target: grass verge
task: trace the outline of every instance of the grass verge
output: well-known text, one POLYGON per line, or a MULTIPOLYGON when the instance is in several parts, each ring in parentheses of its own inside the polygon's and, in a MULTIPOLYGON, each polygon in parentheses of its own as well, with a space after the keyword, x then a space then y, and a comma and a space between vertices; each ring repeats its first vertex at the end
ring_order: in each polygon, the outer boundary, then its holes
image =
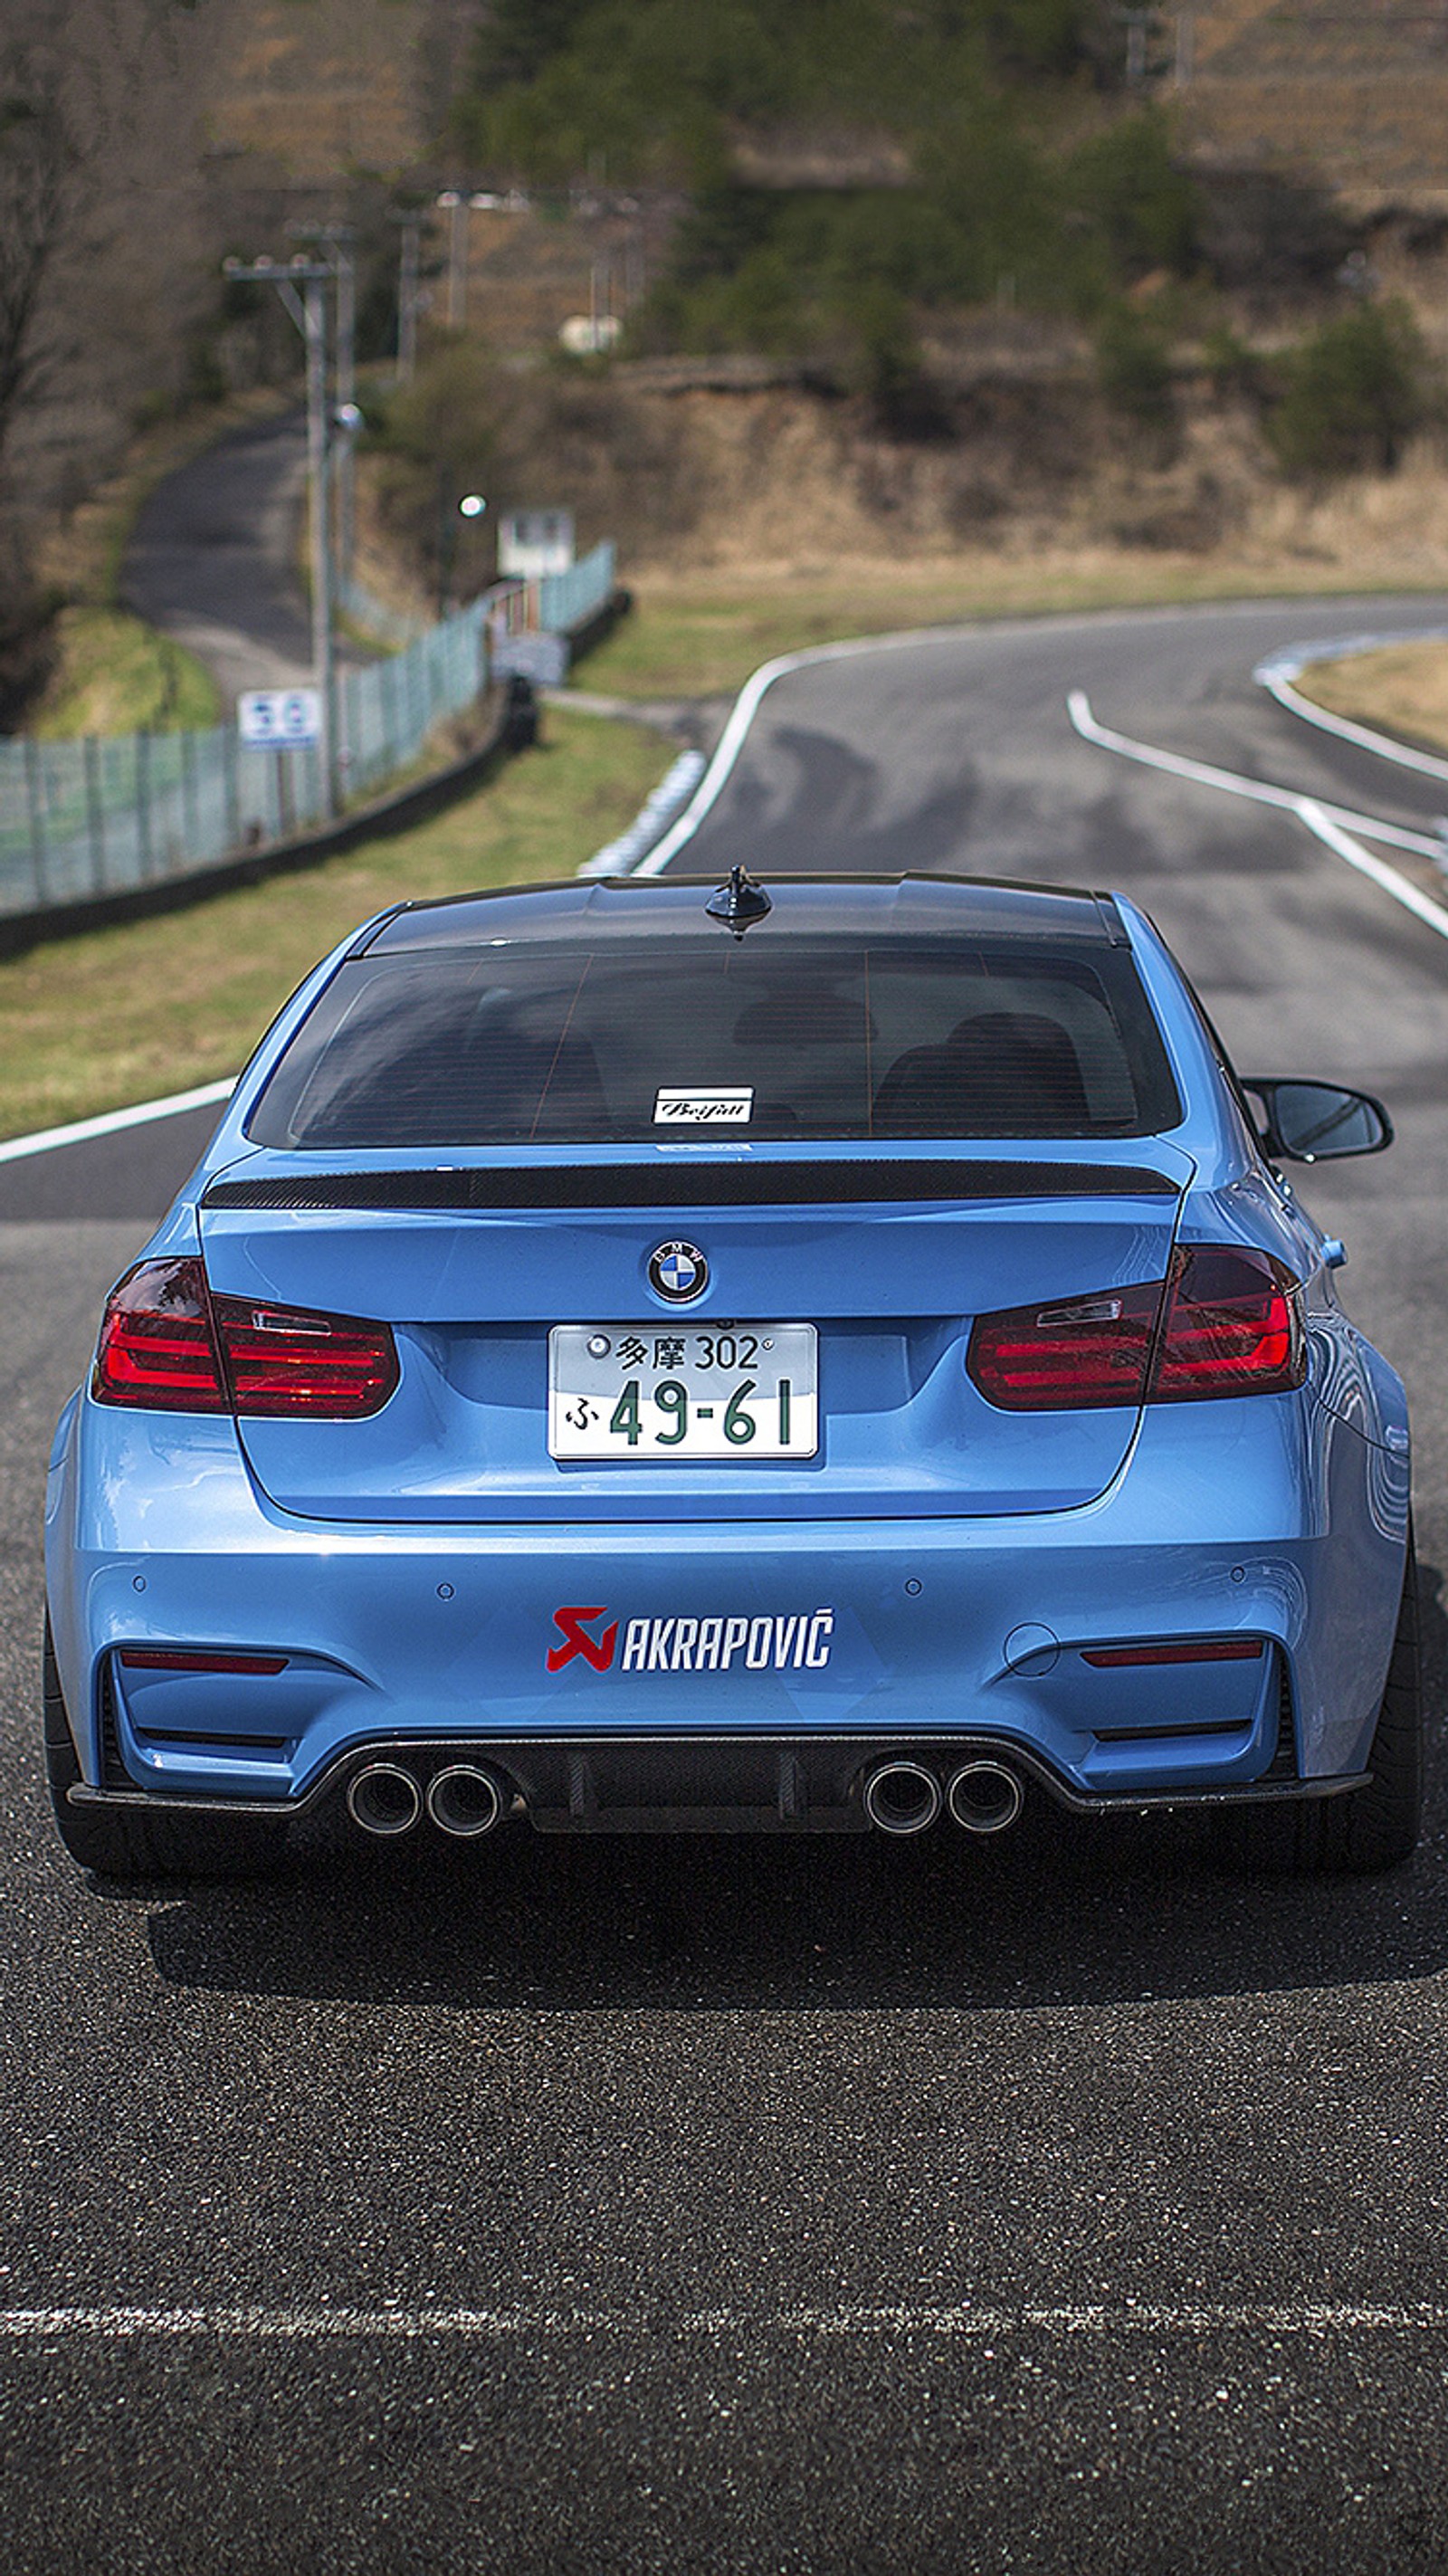
POLYGON ((52 738, 205 727, 219 720, 219 696, 204 665, 185 648, 119 609, 117 595, 126 549, 142 504, 159 481, 234 429, 284 410, 297 401, 296 393, 266 388, 158 421, 136 436, 117 474, 96 490, 47 540, 39 569, 47 585, 71 601, 55 622, 55 667, 26 729, 52 738))
POLYGON ((967 558, 895 566, 869 560, 821 574, 750 569, 691 580, 644 573, 631 583, 636 607, 579 666, 578 681, 586 690, 639 699, 732 694, 763 660, 804 647, 871 633, 999 617, 1360 591, 1365 576, 1348 577, 1321 561, 1208 559, 1199 556, 1133 555, 1105 550, 1059 558, 967 558))
POLYGON ((179 912, 49 943, 0 964, 0 1135, 23 1134, 223 1077, 239 1068, 258 1036, 308 968, 356 923, 394 901, 567 876, 626 825, 669 763, 668 747, 643 729, 550 710, 540 748, 504 765, 486 784, 439 817, 311 868, 222 894, 179 912))
POLYGON ((62 611, 57 621, 57 662, 49 684, 33 712, 29 730, 44 738, 200 729, 219 723, 222 700, 207 670, 189 651, 132 615, 110 606, 73 606, 62 611))
POLYGON ((1427 641, 1383 648, 1309 666, 1294 683, 1299 693, 1328 710, 1435 751, 1448 751, 1448 643, 1427 641))

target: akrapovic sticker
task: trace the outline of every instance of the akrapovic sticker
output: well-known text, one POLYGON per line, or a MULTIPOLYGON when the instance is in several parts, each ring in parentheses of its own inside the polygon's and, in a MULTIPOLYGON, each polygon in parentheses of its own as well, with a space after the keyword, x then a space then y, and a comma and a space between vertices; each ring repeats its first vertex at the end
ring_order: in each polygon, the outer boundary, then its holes
POLYGON ((656 1095, 654 1123, 705 1127, 747 1123, 752 1119, 753 1087, 694 1089, 678 1087, 660 1087, 656 1095))
POLYGON ((597 1673, 612 1668, 622 1630, 618 1669, 630 1673, 822 1670, 830 1661, 836 1613, 832 1607, 792 1614, 616 1618, 602 1605, 560 1607, 552 1618, 564 1641, 547 1650, 547 1671, 557 1674, 579 1657, 597 1673))

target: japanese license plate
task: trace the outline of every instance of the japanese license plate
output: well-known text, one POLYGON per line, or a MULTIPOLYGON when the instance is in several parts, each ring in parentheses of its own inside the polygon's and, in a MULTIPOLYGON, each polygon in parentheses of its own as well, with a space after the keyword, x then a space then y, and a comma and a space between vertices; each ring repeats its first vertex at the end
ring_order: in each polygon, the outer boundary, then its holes
POLYGON ((817 1332, 809 1323, 767 1323, 716 1328, 661 1328, 656 1325, 560 1326, 550 1332, 549 1454, 560 1460, 603 1460, 656 1464, 704 1459, 748 1461, 809 1458, 817 1451, 817 1332))

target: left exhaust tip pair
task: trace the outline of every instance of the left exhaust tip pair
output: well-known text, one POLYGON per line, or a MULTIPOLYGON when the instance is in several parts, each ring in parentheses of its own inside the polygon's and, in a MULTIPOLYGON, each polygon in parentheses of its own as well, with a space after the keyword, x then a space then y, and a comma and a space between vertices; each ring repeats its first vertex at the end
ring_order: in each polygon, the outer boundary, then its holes
POLYGON ((395 1762, 370 1762, 353 1775, 346 1793, 347 1808, 357 1826, 374 1837, 387 1838, 406 1834, 417 1824, 424 1808, 438 1829, 453 1838, 474 1838, 490 1831, 502 1818, 503 1793, 491 1772, 472 1764, 452 1764, 433 1774, 424 1791, 411 1773, 395 1762))

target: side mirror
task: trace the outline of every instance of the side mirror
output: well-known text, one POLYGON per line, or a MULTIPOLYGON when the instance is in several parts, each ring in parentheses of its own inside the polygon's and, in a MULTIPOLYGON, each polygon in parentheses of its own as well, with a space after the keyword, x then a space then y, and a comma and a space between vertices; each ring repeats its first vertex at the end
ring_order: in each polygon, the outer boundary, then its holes
POLYGON ((1263 1141, 1270 1152, 1305 1163, 1380 1152, 1393 1142, 1393 1130, 1385 1108, 1373 1096, 1334 1084, 1308 1080, 1243 1078, 1243 1088, 1258 1099, 1264 1112, 1263 1141))

